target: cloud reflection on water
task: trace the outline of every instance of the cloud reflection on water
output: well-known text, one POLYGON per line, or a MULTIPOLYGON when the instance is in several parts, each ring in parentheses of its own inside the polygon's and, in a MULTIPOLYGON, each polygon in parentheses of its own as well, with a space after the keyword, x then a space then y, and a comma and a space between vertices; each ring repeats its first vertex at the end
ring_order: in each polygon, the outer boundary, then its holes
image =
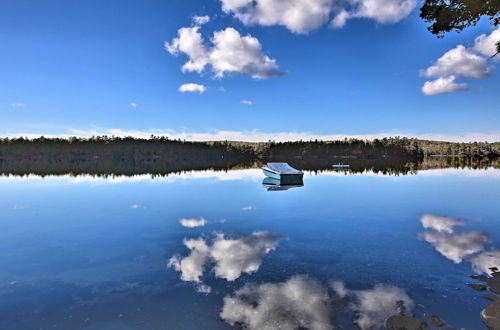
POLYGON ((247 284, 230 296, 226 296, 220 316, 223 320, 233 326, 237 324, 243 325, 245 329, 255 330, 288 329, 296 329, 303 328, 308 329, 325 330, 334 328, 334 321, 335 315, 330 305, 330 297, 326 288, 317 281, 304 276, 295 276, 285 282, 281 283, 247 284))
POLYGON ((445 257, 457 264, 461 263, 465 259, 470 256, 482 251, 484 248, 484 244, 488 241, 487 237, 487 233, 476 231, 466 231, 461 233, 454 233, 450 234, 442 232, 426 232, 420 235, 421 238, 433 245, 434 248, 445 257))
POLYGON ((434 230, 432 231, 427 231, 418 235, 419 238, 424 240, 431 244, 440 254, 457 264, 461 263, 464 261, 471 263, 472 269, 477 273, 489 273, 489 267, 500 267, 500 251, 494 248, 489 251, 484 251, 486 246, 489 242, 488 233, 480 231, 462 231, 456 232, 455 226, 465 226, 465 220, 426 214, 420 219, 424 228, 434 230))
POLYGON ((195 218, 190 219, 184 218, 179 221, 179 222, 183 227, 190 228, 202 227, 206 225, 208 222, 202 217, 198 218, 200 219, 193 219, 195 218))
POLYGON ((184 240, 184 245, 190 250, 190 254, 186 257, 174 256, 169 260, 168 266, 173 268, 181 273, 181 280, 195 282, 200 282, 207 264, 214 263, 213 270, 217 278, 222 278, 228 281, 233 281, 240 277, 242 273, 252 273, 257 271, 261 264, 263 257, 276 248, 280 235, 270 233, 261 231, 257 231, 248 236, 237 239, 226 238, 221 232, 217 234, 211 244, 205 238, 190 239, 184 240))
POLYGON ((437 216, 437 215, 426 214, 422 216, 421 221, 422 224, 425 229, 432 229, 438 232, 453 233, 455 226, 465 226, 465 221, 461 219, 452 218, 448 217, 437 216))
POLYGON ((493 250, 483 252, 476 255, 470 259, 470 263, 471 263, 474 271, 479 274, 485 273, 488 274, 492 271, 488 268, 495 267, 500 268, 500 251, 496 249, 491 249, 493 250))
POLYGON ((278 283, 246 284, 232 295, 226 295, 220 316, 224 321, 233 326, 238 324, 249 330, 266 329, 305 329, 320 330, 336 328, 336 317, 339 311, 344 309, 355 313, 354 322, 362 329, 384 328, 387 318, 399 313, 398 302, 402 302, 409 313, 414 308, 414 302, 402 289, 388 285, 376 285, 373 289, 361 290, 348 290, 343 282, 333 282, 331 288, 322 285, 319 281, 304 275, 294 276, 284 282, 278 283))
POLYGON ((414 309, 414 301, 408 296, 404 290, 393 286, 382 284, 377 284, 373 289, 365 290, 356 290, 350 293, 356 297, 352 306, 357 315, 355 322, 362 330, 374 328, 384 328, 387 318, 391 316, 399 313, 398 302, 402 302, 408 312, 414 309))
MULTIPOLYGON (((166 176, 157 176, 149 174, 125 175, 115 175, 99 176, 87 174, 79 175, 49 175, 43 176, 32 174, 22 176, 7 174, 0 175, 0 182, 6 182, 14 180, 23 180, 64 181, 68 181, 75 184, 116 184, 141 182, 162 183, 203 179, 217 181, 240 181, 244 180, 249 181, 261 182, 264 177, 260 169, 252 168, 244 169, 222 171, 209 170, 191 171, 187 171, 179 173, 171 173, 166 176)), ((462 177, 483 177, 500 178, 500 170, 494 168, 480 169, 482 170, 467 168, 444 168, 436 169, 418 170, 417 176, 443 176, 458 175, 462 177)), ((342 177, 347 175, 352 176, 360 176, 383 177, 393 179, 395 177, 370 170, 365 170, 361 172, 349 172, 323 171, 318 174, 314 171, 305 171, 305 177, 324 176, 329 176, 342 177)))

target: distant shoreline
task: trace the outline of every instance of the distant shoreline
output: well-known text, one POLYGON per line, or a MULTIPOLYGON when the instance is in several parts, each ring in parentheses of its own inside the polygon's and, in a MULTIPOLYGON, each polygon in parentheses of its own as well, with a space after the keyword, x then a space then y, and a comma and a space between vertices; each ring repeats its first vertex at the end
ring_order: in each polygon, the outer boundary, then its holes
MULTIPOLYGON (((408 173, 421 167, 424 159, 434 159, 434 166, 450 167, 469 166, 486 166, 497 159, 500 153, 500 143, 458 143, 440 142, 401 138, 389 138, 366 141, 354 139, 346 139, 342 141, 272 142, 251 144, 247 143, 223 141, 207 142, 192 142, 156 137, 149 139, 105 137, 59 139, 57 138, 17 139, 0 139, 0 173, 23 175, 32 173, 41 175, 86 173, 102 175, 115 174, 133 175, 146 173, 164 175, 174 172, 211 169, 222 170, 259 166, 268 161, 289 162, 292 166, 305 170, 319 171, 331 169, 332 164, 348 163, 353 171, 363 171, 367 169, 392 173, 408 173)), ((429 160, 424 164, 432 164, 429 160)))
POLYGON ((73 137, 67 138, 47 138, 43 137, 35 138, 0 138, 0 159, 17 158, 24 152, 24 156, 49 154, 58 155, 71 153, 82 156, 103 156, 110 153, 151 153, 153 157, 162 157, 169 153, 182 153, 194 156, 211 151, 211 154, 219 154, 223 157, 233 157, 237 154, 242 158, 268 159, 278 155, 293 157, 302 156, 325 157, 351 157, 355 158, 378 157, 408 157, 413 158, 427 156, 439 156, 471 158, 488 158, 493 159, 500 156, 500 142, 489 143, 483 142, 456 143, 452 142, 424 140, 402 137, 390 137, 370 140, 352 139, 325 141, 321 140, 277 142, 199 141, 187 141, 179 139, 170 139, 164 136, 158 137, 153 135, 149 138, 118 137, 110 136, 95 136, 88 138, 73 137))

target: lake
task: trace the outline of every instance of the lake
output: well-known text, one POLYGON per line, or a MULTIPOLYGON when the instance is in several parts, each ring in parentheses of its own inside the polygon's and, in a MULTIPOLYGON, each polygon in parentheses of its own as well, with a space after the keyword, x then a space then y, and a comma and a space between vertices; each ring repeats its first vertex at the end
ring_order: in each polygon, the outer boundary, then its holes
POLYGON ((281 191, 268 190, 262 183, 264 177, 259 169, 184 172, 163 177, 146 175, 97 177, 93 176, 1 176, 0 182, 0 329, 229 329, 241 326, 250 329, 332 329, 381 329, 389 316, 403 312, 427 321, 424 314, 436 314, 448 325, 459 328, 486 329, 478 315, 490 302, 466 283, 477 283, 469 275, 488 273, 489 267, 500 266, 500 169, 445 169, 420 170, 411 175, 386 175, 369 171, 352 174, 328 171, 305 173, 304 186, 281 191))

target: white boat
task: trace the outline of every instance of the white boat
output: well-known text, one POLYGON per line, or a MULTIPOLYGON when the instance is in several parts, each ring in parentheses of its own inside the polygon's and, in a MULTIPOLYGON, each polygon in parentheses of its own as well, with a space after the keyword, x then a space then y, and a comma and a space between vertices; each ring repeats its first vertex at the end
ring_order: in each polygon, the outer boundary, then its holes
POLYGON ((292 167, 287 163, 281 163, 271 162, 262 167, 264 174, 268 177, 280 181, 281 185, 299 185, 303 184, 303 172, 296 169, 292 167))
POLYGON ((332 168, 337 169, 346 169, 350 168, 350 165, 346 164, 336 164, 332 165, 332 168))

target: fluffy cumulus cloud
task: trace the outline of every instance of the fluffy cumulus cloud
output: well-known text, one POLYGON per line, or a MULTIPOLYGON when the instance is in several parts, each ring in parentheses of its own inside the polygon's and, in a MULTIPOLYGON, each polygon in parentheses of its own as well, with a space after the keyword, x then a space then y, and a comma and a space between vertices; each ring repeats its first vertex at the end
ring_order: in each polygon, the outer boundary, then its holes
POLYGON ((214 265, 213 270, 217 278, 222 278, 229 281, 233 281, 240 277, 242 273, 252 273, 257 271, 261 264, 263 257, 276 248, 280 236, 266 232, 254 232, 249 236, 238 239, 233 239, 227 238, 222 234, 217 234, 211 245, 203 238, 185 240, 184 245, 190 250, 190 254, 186 257, 182 258, 178 256, 171 257, 168 265, 181 273, 181 279, 185 281, 200 282, 206 265, 210 260, 214 265))
POLYGON ((245 329, 254 330, 289 329, 302 329, 325 330, 334 328, 334 313, 330 305, 330 299, 327 289, 317 281, 304 276, 296 276, 283 283, 246 284, 233 295, 224 298, 224 304, 220 316, 223 320, 233 326, 237 324, 243 325, 245 329))
POLYGON ((351 15, 354 17, 364 17, 373 19, 379 23, 395 23, 407 17, 417 4, 417 0, 354 0, 353 3, 359 5, 351 15))
POLYGON ((177 55, 181 53, 187 55, 188 60, 182 67, 183 71, 203 73, 206 70, 207 66, 211 68, 216 77, 223 78, 226 74, 237 73, 248 74, 254 78, 259 79, 264 79, 269 77, 282 75, 275 60, 270 58, 263 53, 260 42, 255 38, 249 35, 243 36, 236 30, 230 27, 220 31, 216 31, 213 36, 209 45, 206 45, 198 26, 186 27, 179 29, 178 36, 169 43, 165 44, 167 51, 173 55, 177 55))
POLYGON ((318 330, 335 328, 336 311, 341 306, 356 314, 354 321, 361 329, 383 328, 387 319, 391 316, 399 313, 398 305, 403 304, 407 312, 411 312, 414 306, 414 301, 402 289, 388 285, 376 285, 373 289, 361 290, 349 290, 343 282, 333 282, 331 290, 316 280, 305 276, 295 276, 286 281, 279 283, 247 284, 233 294, 224 298, 224 303, 220 315, 222 319, 231 325, 241 325, 246 329, 309 329, 318 330))
POLYGON ((473 78, 485 78, 490 74, 491 68, 487 66, 486 59, 480 55, 474 54, 471 50, 466 48, 462 45, 458 45, 457 47, 447 52, 430 67, 423 71, 424 77, 440 77, 454 75, 473 78))
POLYGON ((200 26, 209 23, 210 19, 210 17, 208 16, 193 16, 192 21, 193 19, 193 24, 196 26, 200 26))
POLYGON ((260 43, 257 39, 250 36, 241 36, 239 32, 232 28, 226 28, 226 30, 215 32, 213 39, 214 46, 211 50, 209 57, 212 65, 218 77, 222 77, 227 72, 239 72, 248 74, 255 78, 265 78, 280 75, 277 65, 275 60, 271 59, 263 54, 260 43))
POLYGON ((192 228, 205 226, 207 223, 207 221, 202 217, 198 219, 187 219, 185 218, 180 220, 179 222, 183 227, 192 228))
POLYGON ((207 52, 208 52, 203 43, 204 42, 198 26, 193 27, 184 27, 178 30, 178 37, 174 38, 171 43, 166 43, 165 46, 168 52, 173 55, 178 55, 179 53, 183 53, 187 55, 189 59, 182 67, 182 71, 197 72, 202 72, 208 64, 207 52))
POLYGON ((198 84, 192 83, 187 83, 189 84, 184 84, 180 86, 178 90, 183 93, 188 92, 197 92, 201 94, 205 92, 207 90, 206 86, 198 84))
POLYGON ((493 68, 489 63, 491 56, 496 53, 496 42, 500 41, 500 29, 496 29, 490 34, 477 37, 473 46, 468 48, 460 44, 447 52, 436 61, 433 65, 426 69, 421 71, 422 75, 428 78, 437 78, 434 80, 425 82, 422 91, 425 95, 435 95, 459 91, 463 91, 468 89, 468 84, 456 82, 457 78, 469 78, 482 79, 491 75, 493 68))
POLYGON ((258 25, 269 26, 278 25, 283 26, 295 33, 303 34, 319 28, 333 18, 332 25, 337 28, 344 25, 348 18, 370 18, 380 23, 394 23, 408 16, 415 7, 417 0, 350 0, 341 2, 333 0, 290 0, 286 1, 278 0, 221 0, 223 11, 232 15, 247 25, 258 25))
MULTIPOLYGON (((475 39, 475 43, 473 49, 477 52, 487 57, 493 57, 497 52, 496 45, 500 40, 500 26, 489 35, 483 34, 475 39)), ((497 55, 494 59, 499 61, 500 57, 497 55)))
POLYGON ((465 83, 456 83, 456 77, 453 75, 447 77, 443 77, 430 81, 425 82, 422 88, 422 92, 426 95, 430 96, 460 91, 464 91, 468 89, 468 85, 465 83))
POLYGON ((465 221, 461 219, 446 217, 430 214, 426 214, 421 217, 420 221, 425 229, 432 229, 439 232, 453 233, 455 226, 465 226, 465 221))
POLYGON ((288 1, 274 0, 261 0, 253 1, 249 0, 245 1, 235 0, 221 0, 223 11, 227 13, 231 13, 245 24, 257 24, 266 26, 277 25, 281 25, 296 33, 306 33, 321 26, 328 21, 333 7, 333 0, 292 0, 288 1))

